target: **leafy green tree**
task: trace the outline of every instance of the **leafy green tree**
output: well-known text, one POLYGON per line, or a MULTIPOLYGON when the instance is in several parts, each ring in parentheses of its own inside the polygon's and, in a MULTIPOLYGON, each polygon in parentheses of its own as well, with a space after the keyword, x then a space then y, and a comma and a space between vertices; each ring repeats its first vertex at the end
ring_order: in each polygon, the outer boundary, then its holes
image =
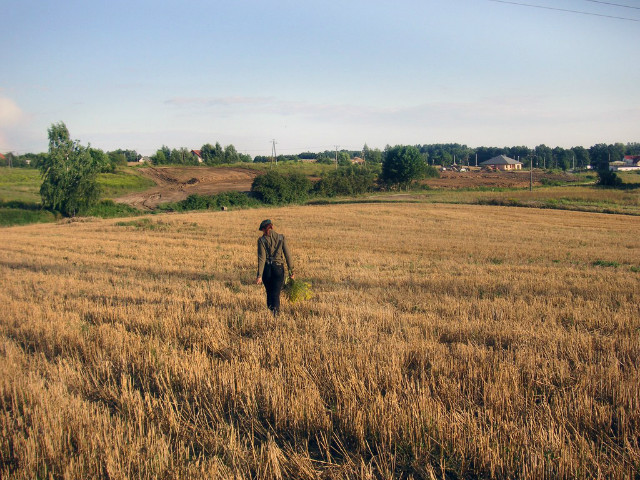
POLYGON ((627 155, 640 155, 640 143, 636 142, 631 142, 633 143, 627 143, 625 147, 624 153, 627 155))
POLYGON ((350 166, 351 164, 351 159, 350 154, 344 151, 340 151, 338 154, 338 165, 343 167, 350 166))
POLYGON ((367 164, 382 164, 382 152, 378 149, 372 149, 365 143, 362 150, 362 154, 364 159, 367 164))
POLYGON ((590 163, 588 150, 581 146, 571 148, 575 159, 575 164, 576 168, 582 169, 587 167, 590 163))
POLYGON ((239 156, 235 148, 232 144, 225 146, 225 148, 224 153, 225 163, 231 163, 229 164, 237 163, 239 160, 239 156))
POLYGON ((114 170, 116 166, 126 166, 128 161, 125 153, 121 151, 115 150, 117 151, 112 151, 107 153, 109 160, 113 167, 114 170))
POLYGON ((156 151, 156 154, 151 157, 153 164, 157 165, 161 165, 170 163, 171 155, 171 149, 164 145, 156 151))
POLYGON ((114 156, 113 157, 118 159, 118 164, 122 164, 126 165, 127 162, 138 162, 139 154, 134 150, 128 150, 118 149, 113 151, 107 152, 110 157, 114 156), (122 163, 122 158, 124 159, 124 163, 122 163))
POLYGON ((201 150, 200 148, 201 154, 201 159, 202 157, 204 163, 207 164, 211 164, 213 161, 214 155, 215 153, 213 145, 209 143, 202 145, 201 150))
POLYGON ((535 166, 538 168, 550 168, 552 155, 552 149, 544 144, 542 144, 535 147, 536 162, 535 166))
POLYGON ((302 202, 307 199, 312 187, 311 181, 303 175, 295 173, 288 175, 284 175, 279 173, 274 170, 272 170, 255 178, 252 184, 251 190, 260 201, 270 204, 281 204, 298 202, 302 202))
POLYGON ((214 147, 213 154, 211 162, 211 164, 215 165, 217 164, 221 164, 225 162, 225 158, 224 151, 219 142, 216 142, 215 146, 214 147))
POLYGON ((71 140, 69 132, 66 126, 62 121, 48 128, 49 144, 49 154, 39 167, 43 178, 43 182, 40 189, 43 207, 63 214, 67 216, 72 216, 97 203, 99 195, 99 187, 97 183, 97 176, 100 166, 91 155, 88 148, 80 145, 78 141, 71 140))
POLYGON ((314 186, 314 193, 318 195, 332 197, 338 195, 354 195, 361 194, 372 191, 375 186, 376 174, 373 168, 355 165, 351 165, 346 167, 342 167, 323 176, 314 186))
POLYGON ((593 168, 596 170, 599 178, 598 184, 604 186, 613 187, 621 185, 622 182, 615 172, 611 171, 609 167, 610 161, 614 161, 617 153, 621 159, 621 154, 616 149, 616 145, 596 144, 589 149, 589 154, 593 168))
POLYGON ((426 164, 424 158, 416 146, 395 146, 387 151, 383 164, 381 178, 386 184, 401 187, 408 187, 413 181, 422 177, 425 171, 426 164))
POLYGON ((99 172, 104 173, 112 173, 115 169, 115 164, 111 162, 109 156, 100 149, 88 148, 89 153, 98 166, 99 172))

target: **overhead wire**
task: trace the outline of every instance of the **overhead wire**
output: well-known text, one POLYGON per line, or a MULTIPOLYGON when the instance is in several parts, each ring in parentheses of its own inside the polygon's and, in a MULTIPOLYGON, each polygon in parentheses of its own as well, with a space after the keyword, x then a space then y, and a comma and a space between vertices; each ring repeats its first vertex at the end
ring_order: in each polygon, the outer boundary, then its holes
POLYGON ((601 4, 625 8, 634 9, 640 10, 640 7, 621 4, 596 0, 583 0, 585 1, 593 3, 601 4))
MULTIPOLYGON (((559 8, 533 4, 512 1, 504 0, 487 0, 492 2, 499 3, 515 5, 520 6, 556 11, 600 17, 621 20, 636 22, 640 22, 640 19, 610 15, 584 11, 559 8)), ((603 2, 596 2, 599 3, 605 3, 603 2)))

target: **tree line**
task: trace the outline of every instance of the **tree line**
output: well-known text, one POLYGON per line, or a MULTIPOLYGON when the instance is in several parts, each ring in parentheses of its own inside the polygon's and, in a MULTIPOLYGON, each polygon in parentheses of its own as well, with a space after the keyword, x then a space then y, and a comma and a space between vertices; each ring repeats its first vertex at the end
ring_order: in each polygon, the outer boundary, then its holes
POLYGON ((202 145, 199 150, 200 158, 191 150, 183 147, 179 149, 171 149, 164 145, 151 156, 152 163, 158 165, 166 165, 170 164, 179 165, 199 165, 201 158, 203 165, 213 166, 223 164, 230 164, 242 162, 249 163, 254 160, 248 155, 237 152, 235 146, 231 144, 223 148, 218 141, 213 145, 209 143, 202 145))
MULTIPOLYGON (((384 147, 384 151, 368 149, 366 143, 361 152, 346 151, 334 152, 327 151, 316 154, 312 160, 323 162, 334 161, 343 167, 324 176, 313 186, 307 177, 299 175, 284 176, 272 171, 256 178, 251 191, 265 203, 287 203, 300 200, 312 192, 323 196, 361 194, 376 187, 389 188, 407 188, 418 179, 439 174, 433 164, 447 165, 449 161, 469 164, 471 155, 480 162, 499 154, 514 155, 526 164, 540 166, 541 161, 544 168, 592 165, 598 173, 600 185, 615 186, 622 183, 615 173, 609 170, 609 162, 621 159, 625 155, 640 155, 640 143, 610 145, 598 144, 587 150, 582 147, 565 150, 558 147, 551 149, 543 145, 530 149, 523 147, 496 149, 483 147, 473 150, 463 145, 453 144, 384 147), (368 163, 362 166, 352 166, 351 159, 360 152, 368 163)), ((40 168, 43 180, 40 190, 43 207, 71 217, 97 202, 100 193, 96 178, 99 173, 111 170, 139 156, 134 150, 119 150, 105 153, 98 149, 82 146, 78 140, 72 140, 66 125, 61 121, 48 129, 49 149, 47 154, 30 155, 25 165, 40 168)), ((205 164, 233 163, 240 161, 250 161, 250 157, 240 155, 231 144, 224 149, 218 144, 205 144, 199 153, 205 164)), ((154 161, 159 163, 195 164, 199 162, 194 153, 183 148, 171 150, 163 146, 155 155, 154 161)), ((1 160, 17 167, 21 164, 10 155, 1 160)), ((309 151, 304 156, 312 156, 309 151)))
MULTIPOLYGON (((566 170, 575 169, 584 169, 591 166, 598 171, 603 164, 622 160, 625 155, 640 155, 640 143, 624 143, 609 144, 601 143, 587 148, 580 146, 569 148, 556 147, 552 148, 542 144, 532 148, 524 146, 502 147, 489 147, 483 146, 472 148, 462 144, 453 143, 443 144, 414 144, 428 165, 448 167, 455 164, 459 165, 474 166, 499 155, 505 155, 520 161, 526 169, 533 164, 533 168, 566 170)), ((350 165, 355 157, 359 157, 369 164, 382 164, 388 152, 392 148, 389 144, 382 150, 376 148, 372 149, 365 144, 361 150, 329 150, 277 156, 277 162, 313 161, 324 164, 350 165)), ((238 163, 268 163, 274 160, 272 156, 258 155, 254 157, 238 152, 233 144, 223 147, 217 142, 202 145, 200 149, 202 164, 210 166, 238 163)), ((113 172, 120 165, 138 161, 142 156, 134 150, 120 149, 106 152, 89 146, 87 150, 98 165, 101 172, 113 172)), ((199 165, 200 161, 193 151, 184 147, 172 149, 164 145, 149 158, 154 165, 199 165)), ((4 159, 0 158, 0 166, 25 167, 38 168, 49 153, 29 153, 18 155, 10 152, 6 154, 4 159)))

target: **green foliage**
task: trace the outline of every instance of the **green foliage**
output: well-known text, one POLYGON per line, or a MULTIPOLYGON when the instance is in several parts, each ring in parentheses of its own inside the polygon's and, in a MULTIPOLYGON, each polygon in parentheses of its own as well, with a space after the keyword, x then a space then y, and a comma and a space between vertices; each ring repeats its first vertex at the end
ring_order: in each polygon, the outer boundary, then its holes
POLYGON ((612 171, 608 169, 602 169, 597 171, 598 177, 598 185, 608 187, 620 187, 623 183, 621 179, 617 175, 616 173, 612 171))
POLYGON ((351 166, 341 168, 328 174, 323 176, 314 186, 313 190, 314 194, 322 196, 332 197, 340 195, 357 195, 373 191, 375 187, 376 174, 373 169, 369 168, 349 165, 351 166))
POLYGON ((424 176, 426 164, 424 159, 417 147, 411 146, 395 146, 387 151, 383 164, 381 180, 390 186, 407 187, 414 181, 424 176))
POLYGON ((286 282, 284 286, 284 293, 287 299, 292 303, 296 303, 300 301, 308 300, 314 296, 312 291, 311 284, 302 280, 294 279, 289 277, 286 282))
POLYGON ((430 165, 426 165, 424 169, 423 177, 427 178, 440 178, 440 171, 435 167, 430 165))
POLYGON ((154 186, 155 182, 152 180, 144 177, 131 168, 126 168, 117 170, 112 173, 102 173, 97 176, 97 180, 103 197, 110 198, 121 196, 131 192, 141 191, 154 186))
POLYGON ((372 164, 382 164, 383 157, 382 153, 379 148, 370 149, 366 143, 363 148, 362 153, 363 157, 367 164, 371 165, 372 164))
POLYGON ((256 197, 262 202, 273 205, 277 204, 298 203, 304 202, 307 199, 312 187, 311 181, 304 175, 297 173, 293 173, 285 175, 271 169, 268 173, 256 177, 252 184, 251 190, 256 197))
POLYGON ((24 168, 14 168, 0 167, 0 202, 16 200, 34 203, 40 203, 41 200, 39 191, 42 180, 40 174, 37 170, 24 168))
POLYGON ((72 216, 96 203, 99 196, 99 188, 96 179, 100 166, 91 155, 88 148, 81 146, 78 141, 72 141, 65 123, 61 122, 53 125, 48 129, 49 141, 49 155, 39 167, 43 178, 43 182, 40 189, 43 207, 50 210, 59 212, 67 216, 72 216))
POLYGON ((104 199, 94 205, 80 211, 79 213, 84 216, 90 216, 104 218, 112 218, 132 216, 141 214, 141 211, 128 205, 120 203, 116 203, 112 200, 108 199, 104 199))
POLYGON ((206 165, 217 165, 225 163, 225 154, 220 144, 216 141, 215 147, 209 143, 205 144, 201 147, 201 154, 203 161, 206 165))
POLYGON ((193 210, 221 209, 223 207, 233 208, 234 207, 253 207, 259 204, 256 200, 243 193, 231 191, 214 195, 206 195, 192 194, 183 201, 164 204, 162 204, 157 208, 162 211, 175 211, 179 212, 193 210))
POLYGON ((12 202, 8 202, 5 204, 0 204, 0 226, 7 227, 5 226, 23 225, 35 223, 53 222, 56 218, 55 214, 49 211, 41 209, 39 205, 30 206, 29 204, 26 209, 24 204, 15 207, 11 206, 12 202))
POLYGON ((619 262, 611 261, 599 260, 592 262, 592 265, 595 266, 606 267, 617 268, 621 265, 620 264, 619 262))
POLYGON ((118 149, 113 151, 107 152, 111 162, 116 166, 126 166, 128 162, 138 162, 139 154, 134 150, 128 150, 118 149))

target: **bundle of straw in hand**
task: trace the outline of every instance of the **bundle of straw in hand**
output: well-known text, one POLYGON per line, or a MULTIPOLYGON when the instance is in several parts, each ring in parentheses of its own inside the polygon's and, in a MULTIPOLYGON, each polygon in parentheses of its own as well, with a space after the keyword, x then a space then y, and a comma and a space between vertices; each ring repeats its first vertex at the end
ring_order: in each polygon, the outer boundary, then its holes
POLYGON ((311 284, 302 280, 294 279, 289 277, 286 282, 284 287, 284 291, 286 296, 291 303, 295 303, 301 300, 306 300, 310 299, 313 295, 311 288, 311 284))

